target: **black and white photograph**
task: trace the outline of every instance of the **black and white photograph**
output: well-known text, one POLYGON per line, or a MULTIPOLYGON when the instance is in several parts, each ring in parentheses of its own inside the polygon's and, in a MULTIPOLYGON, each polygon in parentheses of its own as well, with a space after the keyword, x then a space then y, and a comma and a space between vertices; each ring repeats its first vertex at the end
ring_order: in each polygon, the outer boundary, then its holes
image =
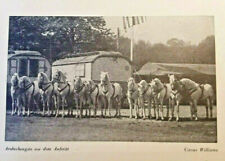
POLYGON ((7 79, 5 141, 101 141, 138 142, 217 143, 217 125, 216 74, 214 16, 199 16, 194 16, 9 16, 7 79))

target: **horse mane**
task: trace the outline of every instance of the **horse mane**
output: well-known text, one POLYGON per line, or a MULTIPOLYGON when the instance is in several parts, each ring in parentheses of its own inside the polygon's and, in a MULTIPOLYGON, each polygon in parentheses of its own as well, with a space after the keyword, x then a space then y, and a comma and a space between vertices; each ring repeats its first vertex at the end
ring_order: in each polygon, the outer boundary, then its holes
POLYGON ((64 82, 66 82, 66 78, 67 80, 66 76, 62 73, 63 72, 58 70, 58 75, 59 73, 60 77, 63 81, 64 82))

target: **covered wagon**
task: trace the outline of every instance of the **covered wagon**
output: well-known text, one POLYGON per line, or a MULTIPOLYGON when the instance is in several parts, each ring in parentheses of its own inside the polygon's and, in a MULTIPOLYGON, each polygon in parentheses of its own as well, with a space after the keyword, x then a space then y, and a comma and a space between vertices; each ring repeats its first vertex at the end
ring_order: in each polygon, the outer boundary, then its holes
POLYGON ((99 82, 100 80, 100 75, 101 71, 108 72, 110 77, 111 82, 117 82, 121 84, 125 93, 127 86, 126 88, 126 83, 129 77, 131 77, 131 62, 119 52, 105 51, 96 51, 94 52, 90 52, 78 54, 68 54, 68 56, 62 59, 56 60, 52 65, 52 73, 54 73, 57 69, 62 71, 66 76, 68 81, 73 81, 74 76, 79 76, 82 78, 90 79, 96 81, 94 82, 99 82))

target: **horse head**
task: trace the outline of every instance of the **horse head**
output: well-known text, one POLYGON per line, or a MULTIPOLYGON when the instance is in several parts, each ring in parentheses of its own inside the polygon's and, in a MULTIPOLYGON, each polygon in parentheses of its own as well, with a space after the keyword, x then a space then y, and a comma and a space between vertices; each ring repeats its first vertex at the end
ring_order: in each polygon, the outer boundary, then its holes
POLYGON ((163 88, 163 85, 161 81, 157 78, 156 78, 152 80, 150 84, 152 88, 153 92, 157 92, 158 91, 162 88, 163 88))
POLYGON ((108 72, 101 72, 100 78, 101 84, 106 85, 109 83, 109 76, 108 72))
POLYGON ((66 77, 61 71, 57 69, 55 73, 54 72, 52 79, 53 77, 53 82, 66 82, 66 77))
POLYGON ((42 84, 43 85, 49 82, 48 78, 46 74, 42 72, 41 71, 38 75, 38 79, 37 77, 38 81, 38 84, 39 88, 42 88, 42 84))
POLYGON ((148 87, 148 83, 144 80, 141 80, 138 84, 138 89, 139 93, 141 96, 144 95, 144 94, 146 91, 148 87))
POLYGON ((81 90, 79 89, 82 87, 83 83, 80 77, 79 76, 75 76, 74 81, 74 87, 75 91, 81 90))
POLYGON ((14 87, 18 87, 19 79, 19 77, 17 73, 14 73, 12 77, 11 78, 11 85, 14 87))
POLYGON ((95 89, 96 85, 93 80, 89 80, 88 82, 87 80, 86 86, 88 91, 91 93, 91 91, 93 91, 95 89))
POLYGON ((21 77, 21 79, 19 81, 19 86, 20 88, 25 89, 27 86, 28 85, 32 82, 31 81, 29 78, 30 77, 25 76, 21 77))
POLYGON ((134 78, 132 77, 128 79, 128 90, 130 91, 134 91, 135 85, 136 84, 134 78))

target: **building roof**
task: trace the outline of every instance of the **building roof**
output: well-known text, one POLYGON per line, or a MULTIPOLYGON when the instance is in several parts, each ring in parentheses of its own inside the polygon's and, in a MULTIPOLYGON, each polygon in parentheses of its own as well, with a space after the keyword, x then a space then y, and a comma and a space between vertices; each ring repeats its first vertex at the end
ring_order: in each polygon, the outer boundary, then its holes
POLYGON ((94 52, 90 52, 78 54, 68 54, 68 57, 57 60, 54 63, 53 61, 53 66, 63 65, 70 64, 89 63, 90 63, 94 62, 97 58, 102 57, 120 57, 125 59, 130 62, 126 57, 122 56, 122 54, 118 52, 110 51, 96 51, 94 52))
POLYGON ((40 52, 36 51, 21 50, 17 50, 13 51, 9 51, 8 58, 9 59, 16 56, 38 56, 43 57, 40 52))
POLYGON ((215 75, 216 73, 216 68, 214 64, 183 64, 157 63, 153 63, 149 62, 144 65, 143 65, 141 69, 134 74, 139 75, 153 75, 157 76, 171 74, 185 74, 190 75, 200 74, 211 75, 215 75))

